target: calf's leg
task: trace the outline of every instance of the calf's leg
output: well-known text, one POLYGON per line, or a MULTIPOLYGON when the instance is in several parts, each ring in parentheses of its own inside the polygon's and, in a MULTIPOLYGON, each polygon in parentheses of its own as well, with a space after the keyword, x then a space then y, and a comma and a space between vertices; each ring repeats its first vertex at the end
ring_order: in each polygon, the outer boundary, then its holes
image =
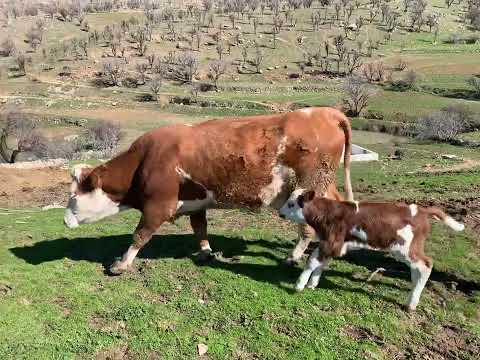
POLYGON ((411 273, 412 289, 409 295, 407 303, 407 307, 409 311, 414 311, 418 305, 421 294, 428 280, 432 270, 432 263, 431 259, 425 256, 423 256, 414 261, 410 262, 411 273))
POLYGON ((292 265, 299 262, 304 253, 308 247, 308 246, 315 236, 315 230, 308 225, 304 224, 298 224, 298 241, 289 257, 285 260, 288 265, 292 265))
POLYGON ((323 269, 327 266, 331 259, 325 258, 327 259, 321 260, 320 261, 320 266, 319 266, 313 270, 309 280, 306 286, 307 288, 311 289, 315 289, 318 285, 323 269))
POLYGON ((303 271, 299 277, 296 284, 296 291, 302 291, 308 283, 308 288, 313 288, 317 286, 320 278, 323 267, 328 263, 329 259, 324 259, 320 260, 319 255, 320 249, 316 248, 310 257, 303 271))
POLYGON ((145 207, 143 214, 133 236, 133 243, 123 255, 121 260, 115 261, 109 268, 110 273, 114 275, 119 275, 126 271, 133 261, 140 250, 149 242, 153 235, 160 227, 164 222, 169 220, 174 216, 176 207, 176 201, 170 202, 161 202, 145 207))
POLYGON ((190 222, 196 239, 199 243, 200 249, 200 257, 203 261, 211 257, 212 250, 209 243, 207 235, 207 227, 206 210, 199 211, 201 212, 190 215, 190 222))

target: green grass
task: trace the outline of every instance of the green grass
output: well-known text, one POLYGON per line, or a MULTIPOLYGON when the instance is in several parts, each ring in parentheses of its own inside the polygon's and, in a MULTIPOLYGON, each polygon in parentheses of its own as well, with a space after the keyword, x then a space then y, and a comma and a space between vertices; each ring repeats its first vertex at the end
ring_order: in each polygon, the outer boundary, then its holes
MULTIPOLYGON (((293 292, 293 284, 301 271, 300 267, 288 268, 281 263, 293 246, 295 227, 268 211, 252 212, 236 210, 212 211, 209 215, 210 242, 214 249, 224 254, 216 260, 202 265, 196 259, 197 244, 193 240, 187 218, 181 218, 174 224, 165 224, 158 235, 142 250, 131 271, 119 277, 109 277, 103 273, 114 258, 121 255, 131 242, 131 234, 140 216, 134 211, 70 231, 62 225, 63 210, 1 209, 0 216, 1 240, 0 247, 0 358, 37 358, 38 359, 112 357, 117 353, 136 359, 159 358, 180 359, 196 358, 196 344, 208 344, 208 358, 317 359, 390 358, 398 354, 420 353, 443 343, 446 329, 456 329, 447 341, 467 341, 468 345, 448 349, 460 358, 475 359, 474 351, 479 350, 480 260, 477 234, 472 229, 458 235, 435 223, 426 251, 434 258, 434 271, 415 314, 406 314, 401 307, 409 292, 409 273, 406 267, 379 253, 361 252, 332 262, 315 291, 293 292), (385 267, 387 272, 366 283, 369 273, 379 267, 385 267)), ((480 169, 443 175, 422 174, 423 165, 428 162, 435 166, 448 166, 452 163, 435 155, 449 152, 467 158, 480 159, 479 152, 446 145, 411 143, 402 138, 359 132, 354 132, 355 141, 379 152, 383 161, 356 164, 352 167, 354 187, 359 198, 426 199, 449 201, 479 193, 480 169), (404 160, 387 162, 384 158, 396 148, 404 149, 404 160)))

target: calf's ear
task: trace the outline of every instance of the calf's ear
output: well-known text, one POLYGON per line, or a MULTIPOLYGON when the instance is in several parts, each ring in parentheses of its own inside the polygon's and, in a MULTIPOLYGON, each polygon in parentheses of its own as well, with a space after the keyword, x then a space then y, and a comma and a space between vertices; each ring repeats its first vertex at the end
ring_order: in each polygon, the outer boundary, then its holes
POLYGON ((315 191, 311 190, 305 192, 298 197, 298 204, 300 208, 303 208, 305 204, 311 201, 315 196, 315 191))

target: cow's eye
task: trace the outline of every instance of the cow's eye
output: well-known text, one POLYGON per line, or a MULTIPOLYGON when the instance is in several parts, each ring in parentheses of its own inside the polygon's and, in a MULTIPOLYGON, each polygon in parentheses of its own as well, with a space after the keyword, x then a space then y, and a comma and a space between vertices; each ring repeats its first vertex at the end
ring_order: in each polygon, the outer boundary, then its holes
POLYGON ((288 204, 288 208, 293 208, 294 206, 295 205, 291 202, 289 203, 288 204))

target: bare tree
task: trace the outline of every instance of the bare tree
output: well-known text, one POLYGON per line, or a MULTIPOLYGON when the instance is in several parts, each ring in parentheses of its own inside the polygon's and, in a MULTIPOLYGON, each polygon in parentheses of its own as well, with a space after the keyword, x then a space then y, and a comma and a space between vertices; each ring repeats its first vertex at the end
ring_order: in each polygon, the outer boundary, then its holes
POLYGON ((122 61, 115 60, 111 60, 103 63, 102 68, 103 66, 103 73, 107 78, 106 80, 112 85, 117 86, 121 86, 121 82, 125 74, 125 72, 124 65, 122 61))
POLYGON ((149 65, 149 68, 152 69, 155 62, 156 57, 155 54, 151 53, 153 54, 151 54, 147 56, 146 57, 147 60, 149 65))
POLYGON ((451 5, 456 1, 454 0, 445 0, 445 3, 448 9, 449 7, 450 9, 451 5))
POLYGON ((36 124, 23 113, 18 111, 14 111, 10 110, 5 113, 3 119, 0 119, 0 155, 7 163, 14 163, 21 152, 31 152, 40 157, 45 149, 45 143, 44 138, 39 135, 36 131, 36 124), (12 149, 7 145, 9 138, 14 138, 15 148, 12 149))
POLYGON ((43 37, 43 32, 42 28, 39 28, 35 26, 33 26, 27 31, 26 36, 27 41, 33 50, 36 51, 37 47, 41 44, 43 37))
POLYGON ((209 63, 209 75, 208 73, 209 78, 213 80, 215 88, 216 89, 218 89, 218 82, 221 76, 225 73, 227 69, 227 65, 225 61, 219 60, 214 60, 209 63))
POLYGON ((260 67, 263 62, 264 57, 262 52, 258 44, 258 42, 255 47, 255 56, 252 62, 256 69, 256 70, 257 73, 261 73, 260 67))
POLYGON ((194 77, 198 73, 199 63, 197 58, 191 53, 187 52, 181 54, 177 57, 176 62, 172 69, 172 75, 173 79, 181 82, 191 84, 194 77))
POLYGON ((88 41, 85 39, 80 39, 78 42, 78 46, 81 48, 84 53, 85 58, 88 58, 88 41))
POLYGON ((346 114, 353 117, 357 116, 365 109, 368 104, 368 100, 373 94, 373 92, 369 85, 363 80, 355 76, 350 76, 345 79, 343 90, 343 96, 342 100, 345 110, 346 114))
POLYGON ((10 56, 14 54, 15 50, 15 45, 11 38, 6 38, 0 45, 0 55, 3 56, 10 56))
POLYGON ((337 53, 337 72, 340 72, 340 63, 342 63, 348 50, 345 43, 345 39, 342 35, 338 35, 334 37, 334 43, 337 53))
POLYGON ((273 20, 272 32, 273 38, 273 48, 276 49, 276 38, 277 34, 279 34, 283 25, 283 19, 279 17, 275 17, 273 20))
POLYGON ((381 61, 376 61, 374 62, 368 63, 362 66, 362 73, 365 78, 368 82, 381 82, 385 81, 386 73, 386 69, 384 63, 381 61))
POLYGON ((149 66, 147 63, 137 63, 135 67, 136 70, 139 75, 139 81, 141 85, 145 84, 146 80, 146 73, 149 66))
POLYGON ((133 32, 132 33, 132 38, 133 38, 137 45, 137 49, 139 57, 140 56, 142 56, 146 53, 147 49, 147 43, 146 45, 147 39, 147 34, 145 30, 146 29, 140 29, 140 28, 133 32))
POLYGON ((246 45, 242 47, 242 51, 243 65, 245 65, 247 61, 248 57, 248 46, 246 45))
POLYGON ((14 56, 13 59, 19 70, 19 73, 23 75, 26 75, 26 67, 27 63, 31 62, 31 58, 27 57, 23 52, 19 51, 17 51, 14 56))
POLYGON ((413 0, 412 2, 410 15, 411 25, 412 30, 419 32, 424 22, 424 18, 423 17, 427 4, 425 0, 413 0))
POLYGON ((158 101, 158 95, 160 91, 162 84, 162 77, 160 76, 155 76, 152 80, 150 84, 150 89, 154 97, 154 101, 158 101))
POLYGON ((222 60, 223 52, 224 54, 225 48, 224 43, 221 41, 219 41, 216 47, 216 51, 218 55, 220 60, 222 60))
POLYGON ((416 123, 416 130, 419 138, 424 139, 428 139, 444 141, 449 141, 454 139, 468 128, 468 125, 463 118, 450 111, 441 110, 420 118, 416 123))
POLYGON ((89 130, 89 135, 93 144, 94 149, 101 152, 104 156, 108 157, 112 156, 121 138, 121 131, 119 126, 111 122, 105 121, 99 121, 94 127, 89 130))
POLYGON ((361 55, 358 51, 354 50, 351 50, 347 55, 346 64, 347 74, 351 74, 356 70, 361 67, 362 64, 361 55))

